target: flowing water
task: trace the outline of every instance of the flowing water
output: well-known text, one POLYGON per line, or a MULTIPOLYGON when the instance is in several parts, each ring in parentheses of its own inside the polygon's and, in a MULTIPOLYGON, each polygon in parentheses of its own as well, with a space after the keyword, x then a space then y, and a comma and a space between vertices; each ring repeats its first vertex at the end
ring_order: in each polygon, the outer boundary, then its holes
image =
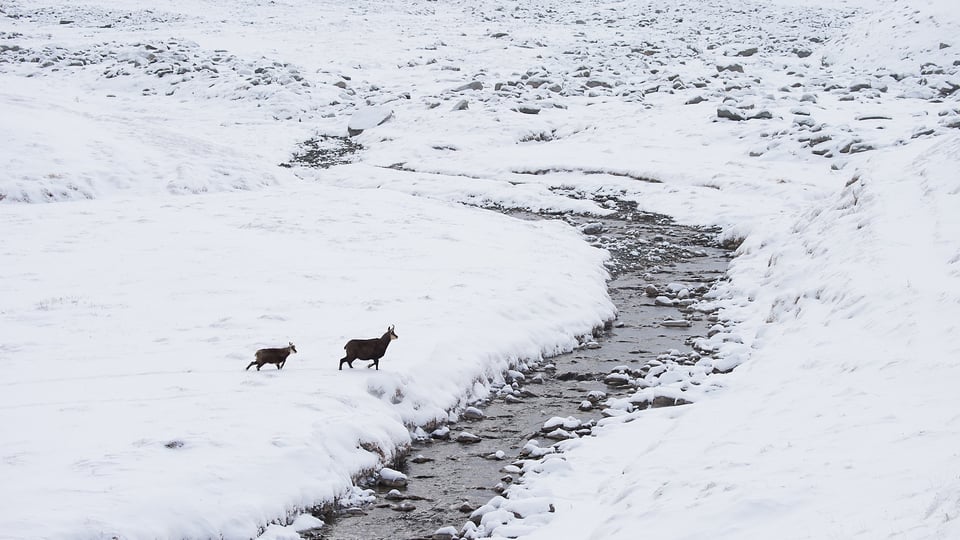
MULTIPOLYGON (((460 421, 448 426, 453 436, 465 430, 481 438, 471 444, 430 438, 416 442, 399 466, 409 479, 407 486, 390 494, 391 488, 374 486, 376 502, 326 512, 328 524, 313 537, 333 540, 430 539, 436 530, 447 525, 460 529, 472 511, 492 498, 506 485, 519 479, 510 465, 527 442, 536 438, 543 447, 553 442, 540 429, 552 417, 577 417, 588 427, 601 416, 601 406, 588 411, 580 410, 591 391, 602 391, 609 397, 626 397, 633 389, 612 387, 603 381, 618 365, 639 371, 666 351, 679 352, 679 361, 692 363, 699 355, 691 348, 692 338, 706 335, 716 316, 690 309, 658 305, 647 286, 653 284, 661 294, 677 283, 689 291, 689 300, 701 298, 713 282, 723 277, 730 254, 716 243, 716 231, 680 226, 666 217, 636 211, 634 205, 611 199, 605 203, 618 208, 617 214, 601 219, 567 215, 558 217, 593 233, 587 239, 611 251, 609 292, 619 311, 618 318, 593 336, 587 336, 581 349, 539 363, 515 383, 516 391, 477 405, 484 413, 483 419, 460 421), (663 326, 663 320, 688 321, 677 326, 663 326)), ((537 219, 542 217, 517 213, 518 218, 537 219)), ((654 407, 674 404, 655 402, 654 407)))

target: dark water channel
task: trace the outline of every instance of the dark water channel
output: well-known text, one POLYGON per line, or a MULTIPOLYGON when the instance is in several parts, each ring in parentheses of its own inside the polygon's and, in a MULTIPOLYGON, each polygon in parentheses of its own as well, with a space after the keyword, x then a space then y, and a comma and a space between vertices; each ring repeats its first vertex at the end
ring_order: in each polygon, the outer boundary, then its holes
MULTIPOLYGON (((620 314, 606 329, 585 337, 582 349, 547 360, 527 372, 515 392, 479 405, 485 416, 478 420, 462 420, 449 426, 452 436, 465 430, 482 438, 471 444, 432 439, 416 442, 400 468, 410 479, 406 487, 388 496, 391 488, 369 485, 376 490, 376 501, 360 507, 341 508, 325 517, 329 523, 313 537, 333 540, 430 539, 439 528, 452 525, 459 531, 473 510, 493 498, 505 484, 522 480, 510 466, 527 442, 536 438, 544 448, 555 441, 545 438, 541 428, 549 418, 573 416, 587 424, 601 418, 602 403, 590 411, 580 410, 590 391, 602 391, 609 397, 625 397, 635 390, 607 385, 603 379, 620 365, 639 370, 671 349, 674 362, 693 363, 700 355, 691 348, 692 338, 706 335, 716 316, 688 307, 658 306, 649 284, 684 304, 700 298, 725 271, 730 253, 716 244, 717 231, 681 226, 666 217, 636 211, 634 205, 611 199, 605 203, 618 208, 617 214, 603 219, 575 216, 561 217, 579 228, 592 227, 587 239, 611 251, 609 290, 620 314), (661 324, 664 320, 689 321, 684 323, 661 324), (500 451, 503 459, 490 459, 500 451), (687 291, 677 294, 678 285, 687 291)), ((665 406, 673 403, 656 403, 652 406, 665 406)))

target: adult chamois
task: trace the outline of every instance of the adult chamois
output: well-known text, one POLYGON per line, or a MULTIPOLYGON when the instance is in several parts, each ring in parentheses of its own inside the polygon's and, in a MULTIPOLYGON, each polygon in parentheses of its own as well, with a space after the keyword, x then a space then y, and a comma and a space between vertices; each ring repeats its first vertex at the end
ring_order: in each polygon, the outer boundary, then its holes
POLYGON ((346 356, 340 360, 339 369, 342 370, 343 363, 347 363, 352 370, 352 362, 357 359, 364 360, 373 360, 367 367, 375 367, 379 370, 379 359, 383 357, 390 342, 399 338, 394 331, 394 327, 392 324, 380 338, 362 339, 353 339, 347 342, 344 347, 346 352, 346 356))
POLYGON ((255 360, 244 369, 247 370, 252 366, 256 365, 258 372, 264 364, 276 364, 278 370, 283 368, 287 358, 292 353, 298 353, 292 342, 288 342, 290 346, 283 348, 269 348, 256 351, 255 356, 255 360))

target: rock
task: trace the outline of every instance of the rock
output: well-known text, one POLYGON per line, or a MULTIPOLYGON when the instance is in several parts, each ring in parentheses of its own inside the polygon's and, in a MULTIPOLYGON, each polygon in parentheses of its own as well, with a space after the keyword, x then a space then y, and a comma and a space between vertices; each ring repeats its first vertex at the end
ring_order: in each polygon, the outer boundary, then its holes
POLYGON ((391 506, 392 510, 400 512, 408 512, 412 511, 416 509, 415 505, 408 501, 404 501, 396 505, 391 506))
POLYGON ((539 114, 541 108, 534 106, 520 106, 515 109, 519 113, 526 114, 534 115, 539 114))
POLYGON ((657 408, 690 404, 690 402, 681 398, 674 398, 663 396, 657 396, 651 401, 650 406, 653 408, 657 408))
POLYGON ((848 89, 851 92, 858 92, 867 89, 871 88, 871 83, 868 81, 859 81, 850 85, 848 89))
POLYGON ((814 94, 810 93, 806 93, 801 96, 800 101, 802 102, 817 103, 817 96, 814 94))
POLYGON ((574 430, 580 427, 582 423, 580 420, 574 417, 552 417, 544 423, 541 429, 544 432, 549 432, 559 427, 568 430, 574 430))
POLYGON ((593 404, 592 402, 588 400, 583 400, 578 407, 578 410, 583 411, 591 411, 593 408, 593 404))
POLYGON ((604 378, 604 383, 609 386, 616 387, 622 387, 630 385, 631 380, 630 376, 625 374, 619 373, 611 373, 604 378))
POLYGON ((484 418, 485 414, 479 409, 475 407, 467 407, 464 411, 462 415, 463 418, 469 420, 480 420, 484 418))
POLYGON ((752 56, 758 52, 758 47, 745 47, 747 48, 742 48, 735 53, 734 56, 743 57, 747 57, 752 56))
POLYGON ((509 394, 504 397, 504 401, 509 404, 514 404, 523 403, 523 400, 512 395, 509 394))
POLYGON ((506 456, 505 452, 501 450, 497 450, 497 451, 493 453, 486 456, 485 455, 485 459, 492 460, 503 460, 506 456))
POLYGON ((360 134, 364 131, 380 125, 391 119, 393 115, 393 110, 388 107, 382 106, 375 106, 371 107, 364 107, 355 112, 348 123, 348 135, 352 137, 360 134))
POLYGON ((733 108, 726 106, 721 106, 717 108, 717 117, 737 121, 743 121, 747 119, 745 117, 733 108))
POLYGON ((743 65, 736 63, 729 64, 724 64, 726 65, 718 64, 716 68, 718 72, 722 72, 726 71, 742 73, 744 72, 743 65))
POLYGON ((457 435, 455 439, 456 442, 464 444, 472 444, 480 442, 482 438, 469 432, 464 431, 457 435))
POLYGON ((543 374, 538 373, 531 378, 530 383, 533 384, 545 384, 545 378, 543 374))
POLYGON ((468 108, 468 101, 466 100, 459 100, 461 101, 457 102, 451 110, 454 111, 458 111, 467 110, 468 108))
POLYGON ((506 382, 510 383, 517 382, 521 382, 525 381, 526 377, 522 372, 515 370, 508 370, 505 374, 505 378, 506 382))
POLYGON ((604 229, 603 224, 596 222, 581 225, 580 230, 583 234, 590 235, 597 235, 602 233, 604 229))
POLYGON ((463 503, 459 505, 458 510, 464 513, 471 513, 475 511, 477 507, 468 501, 464 501, 463 503))
POLYGON ((483 83, 480 81, 473 81, 452 89, 452 92, 463 92, 469 90, 476 90, 478 91, 483 89, 483 83))
POLYGON ((702 96, 698 95, 691 98, 687 100, 684 104, 687 105, 694 105, 706 101, 706 100, 707 99, 702 96))
POLYGON ((546 438, 554 440, 565 440, 575 438, 578 436, 561 428, 558 428, 553 431, 545 435, 546 438))
POLYGON ((419 464, 435 461, 431 458, 426 457, 421 454, 418 454, 410 460, 412 463, 419 464))
POLYGON ((654 285, 650 284, 645 287, 644 291, 647 296, 653 298, 659 296, 659 289, 654 285))
POLYGON ((672 307, 675 305, 675 301, 665 296, 657 296, 655 299, 655 305, 660 306, 672 307))
POLYGON ((598 342, 594 341, 590 341, 585 344, 586 349, 591 349, 593 350, 601 348, 601 346, 598 342))
POLYGON ((450 526, 446 526, 441 528, 434 532, 432 536, 432 540, 452 540, 458 536, 458 530, 454 527, 450 526))
POLYGON ((691 326, 691 322, 686 320, 680 319, 669 319, 660 322, 661 326, 673 328, 687 328, 691 326))
POLYGON ((432 432, 431 432, 430 436, 435 439, 445 440, 450 438, 450 428, 446 426, 442 426, 432 432))
POLYGON ((598 403, 603 400, 606 399, 607 395, 604 391, 594 390, 588 393, 587 398, 590 402, 594 403, 598 403))
POLYGON ((404 487, 408 484, 408 479, 406 475, 398 471, 385 467, 379 471, 378 481, 378 485, 395 488, 404 487))
POLYGON ((584 84, 589 88, 598 88, 596 87, 605 88, 612 88, 612 86, 609 82, 593 79, 591 79, 584 84))
POLYGON ((810 49, 804 48, 797 48, 793 50, 793 52, 796 56, 800 58, 804 58, 808 57, 812 55, 812 51, 810 49))
POLYGON ((772 113, 767 110, 762 110, 748 117, 748 119, 772 119, 773 117, 772 113))
POLYGON ((403 500, 403 496, 400 491, 396 489, 391 489, 384 497, 385 499, 390 500, 403 500))

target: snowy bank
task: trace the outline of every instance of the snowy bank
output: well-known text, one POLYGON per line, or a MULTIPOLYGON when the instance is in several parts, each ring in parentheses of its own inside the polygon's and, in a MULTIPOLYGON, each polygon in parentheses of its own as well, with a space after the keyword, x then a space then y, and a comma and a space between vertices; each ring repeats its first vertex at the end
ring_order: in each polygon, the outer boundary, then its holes
POLYGON ((250 538, 270 521, 345 493, 353 474, 374 467, 409 439, 408 426, 446 419, 446 411, 484 394, 487 383, 518 360, 571 349, 580 335, 615 314, 605 292, 604 253, 585 244, 575 230, 556 222, 525 222, 486 212, 385 191, 304 186, 290 191, 6 206, 3 215, 0 346, 5 372, 0 400, 0 424, 4 425, 0 529, 11 537, 250 538), (348 338, 377 336, 393 323, 399 336, 377 370, 335 370, 348 338), (257 348, 285 346, 290 340, 298 347, 283 369, 244 370, 257 348))

